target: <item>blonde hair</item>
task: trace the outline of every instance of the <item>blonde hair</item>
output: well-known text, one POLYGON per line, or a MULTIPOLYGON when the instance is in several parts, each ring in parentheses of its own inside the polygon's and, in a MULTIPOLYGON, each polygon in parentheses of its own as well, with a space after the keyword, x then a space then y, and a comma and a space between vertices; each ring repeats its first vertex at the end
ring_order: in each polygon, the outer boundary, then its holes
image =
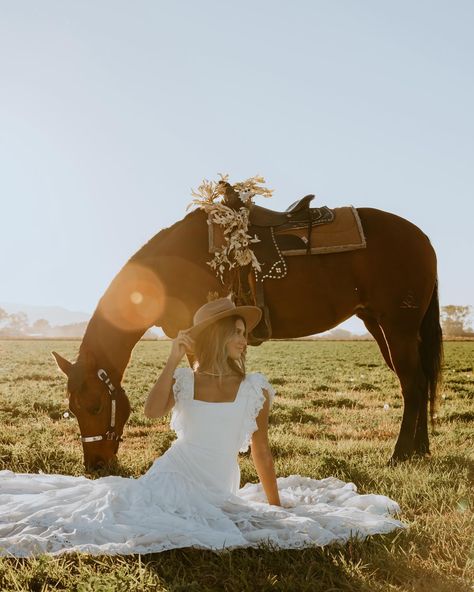
POLYGON ((236 361, 228 357, 226 347, 228 343, 235 333, 235 324, 237 319, 244 321, 240 316, 234 315, 220 320, 210 325, 197 335, 194 346, 194 353, 196 357, 195 369, 199 368, 209 372, 221 375, 228 374, 229 370, 243 377, 245 376, 245 366, 246 348, 242 354, 240 360, 236 361))

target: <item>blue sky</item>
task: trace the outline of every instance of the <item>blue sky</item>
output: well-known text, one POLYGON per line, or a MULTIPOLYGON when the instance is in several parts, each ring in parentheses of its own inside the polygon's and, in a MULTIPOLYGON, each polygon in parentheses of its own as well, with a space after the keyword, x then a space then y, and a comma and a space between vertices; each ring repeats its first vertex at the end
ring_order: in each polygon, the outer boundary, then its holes
POLYGON ((279 209, 307 193, 316 193, 319 205, 371 206, 397 213, 419 225, 430 237, 438 253, 441 303, 474 304, 474 281, 472 275, 474 219, 474 117, 473 38, 474 4, 470 1, 255 1, 86 1, 0 1, 0 190, 1 202, 0 265, 0 301, 58 305, 91 312, 108 283, 130 255, 160 229, 181 218, 190 199, 190 188, 225 171, 236 181, 261 173, 276 193, 265 205, 279 209))

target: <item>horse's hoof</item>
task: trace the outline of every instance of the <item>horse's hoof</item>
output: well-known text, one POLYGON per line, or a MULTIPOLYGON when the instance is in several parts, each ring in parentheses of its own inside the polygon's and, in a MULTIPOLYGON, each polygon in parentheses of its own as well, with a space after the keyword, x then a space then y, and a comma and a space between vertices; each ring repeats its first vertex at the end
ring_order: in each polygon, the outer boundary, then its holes
POLYGON ((403 462, 405 462, 411 458, 412 458, 412 455, 406 454, 393 454, 391 458, 389 460, 387 464, 388 466, 393 467, 397 466, 398 465, 403 462))
POLYGON ((413 458, 417 460, 430 460, 431 458, 431 453, 429 452, 415 451, 413 458))
POLYGON ((421 445, 415 445, 414 452, 414 456, 420 457, 431 456, 429 445, 423 444, 419 444, 421 445))

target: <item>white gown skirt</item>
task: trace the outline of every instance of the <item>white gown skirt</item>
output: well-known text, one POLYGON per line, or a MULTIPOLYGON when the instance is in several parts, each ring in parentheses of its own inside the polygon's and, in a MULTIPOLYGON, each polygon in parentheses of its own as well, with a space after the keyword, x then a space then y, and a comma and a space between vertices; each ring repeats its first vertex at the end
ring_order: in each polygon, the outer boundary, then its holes
POLYGON ((400 512, 397 503, 382 495, 358 495, 354 485, 332 478, 317 480, 295 475, 277 480, 283 507, 269 506, 260 484, 248 484, 233 494, 198 483, 183 473, 170 470, 174 463, 167 463, 164 454, 143 477, 136 479, 111 476, 93 480, 82 477, 36 474, 19 474, 0 470, 0 555, 24 557, 46 553, 85 552, 93 554, 116 554, 153 553, 175 548, 190 547, 217 550, 239 547, 252 547, 267 543, 275 547, 290 549, 347 541, 351 537, 362 539, 370 535, 389 532, 405 526, 391 515, 400 512))

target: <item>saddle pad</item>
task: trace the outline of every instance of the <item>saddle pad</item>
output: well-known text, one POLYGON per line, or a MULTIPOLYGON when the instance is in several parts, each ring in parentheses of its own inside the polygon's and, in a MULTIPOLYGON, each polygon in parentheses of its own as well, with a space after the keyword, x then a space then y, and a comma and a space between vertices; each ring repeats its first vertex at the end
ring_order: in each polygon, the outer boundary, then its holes
MULTIPOLYGON (((358 212, 353 206, 332 209, 334 221, 312 228, 310 254, 322 254, 361 249, 366 247, 366 241, 358 212)), ((306 224, 298 228, 273 228, 283 256, 307 255, 308 228, 306 224), (297 237, 301 241, 285 241, 285 237, 297 237)))

